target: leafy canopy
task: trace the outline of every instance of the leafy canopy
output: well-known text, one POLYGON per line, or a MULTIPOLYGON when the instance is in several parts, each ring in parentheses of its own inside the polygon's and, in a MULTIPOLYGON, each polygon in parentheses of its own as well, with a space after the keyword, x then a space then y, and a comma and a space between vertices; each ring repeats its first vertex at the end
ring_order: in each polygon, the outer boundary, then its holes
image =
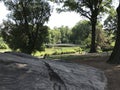
POLYGON ((111 4, 112 0, 63 0, 64 4, 63 5, 63 9, 61 10, 60 8, 60 11, 64 10, 62 11, 74 11, 85 17, 90 20, 92 28, 91 43, 91 47, 90 52, 92 53, 96 52, 96 41, 95 43, 96 37, 96 27, 98 19, 98 17, 99 19, 102 13, 103 15, 103 11, 105 13, 109 11, 111 7, 111 4))
POLYGON ((83 20, 85 21, 81 21, 76 24, 73 28, 72 30, 72 34, 71 39, 74 44, 82 44, 89 35, 91 30, 91 26, 89 21, 83 20))
POLYGON ((97 16, 103 14, 101 13, 106 13, 107 12, 112 8, 111 5, 112 0, 62 0, 63 3, 64 1, 63 8, 64 9, 57 9, 60 11, 74 11, 91 20, 93 13, 96 13, 97 16))
POLYGON ((49 19, 51 8, 48 2, 43 0, 4 0, 4 2, 6 6, 10 12, 10 14, 8 16, 8 20, 3 23, 4 27, 2 30, 2 34, 5 41, 8 43, 9 47, 13 49, 14 50, 18 50, 18 49, 22 52, 31 54, 33 52, 37 50, 42 50, 43 44, 44 44, 46 40, 46 36, 48 35, 47 27, 43 25, 45 24, 44 23, 48 21, 49 19))

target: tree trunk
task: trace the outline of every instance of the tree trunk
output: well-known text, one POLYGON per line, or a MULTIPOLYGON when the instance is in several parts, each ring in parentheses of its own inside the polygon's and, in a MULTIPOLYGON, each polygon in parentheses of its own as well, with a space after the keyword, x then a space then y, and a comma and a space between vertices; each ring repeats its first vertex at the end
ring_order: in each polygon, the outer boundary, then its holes
POLYGON ((117 23, 118 24, 116 37, 116 41, 115 46, 111 55, 108 61, 106 62, 113 64, 120 64, 120 3, 119 1, 119 5, 117 9, 118 20, 117 23))
POLYGON ((91 19, 92 29, 92 33, 91 42, 90 53, 95 53, 96 51, 96 42, 95 44, 96 38, 96 26, 97 20, 93 19, 92 21, 91 19))

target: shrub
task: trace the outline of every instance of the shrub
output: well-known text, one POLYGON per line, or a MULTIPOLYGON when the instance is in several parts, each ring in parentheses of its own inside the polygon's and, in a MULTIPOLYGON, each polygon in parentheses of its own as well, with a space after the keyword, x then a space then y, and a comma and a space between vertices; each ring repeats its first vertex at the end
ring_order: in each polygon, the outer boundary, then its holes
POLYGON ((82 53, 82 49, 80 47, 74 50, 77 52, 79 52, 79 54, 82 53))
POLYGON ((3 43, 0 44, 0 49, 7 49, 8 48, 7 44, 3 43))
POLYGON ((60 55, 61 53, 61 51, 60 50, 56 50, 53 54, 52 52, 52 55, 60 55))

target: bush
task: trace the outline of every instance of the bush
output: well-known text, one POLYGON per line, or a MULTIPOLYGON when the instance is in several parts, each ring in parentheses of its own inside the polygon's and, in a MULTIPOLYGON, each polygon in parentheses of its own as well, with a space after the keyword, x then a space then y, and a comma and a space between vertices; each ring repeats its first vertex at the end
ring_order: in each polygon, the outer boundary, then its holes
POLYGON ((79 52, 80 55, 82 53, 82 49, 80 47, 74 50, 77 52, 79 52))
POLYGON ((67 54, 75 53, 76 51, 73 49, 68 50, 70 49, 60 49, 62 50, 57 50, 52 54, 54 55, 67 54))
POLYGON ((3 43, 0 44, 0 49, 7 49, 8 48, 7 44, 3 43))
POLYGON ((64 54, 76 53, 76 51, 74 50, 67 50, 62 54, 66 53, 64 54))
POLYGON ((102 50, 104 52, 112 51, 113 49, 112 45, 111 47, 103 47, 102 50))
POLYGON ((46 48, 45 51, 39 52, 41 51, 37 51, 34 55, 35 56, 46 56, 44 57, 48 56, 47 57, 51 55, 56 55, 67 54, 76 53, 77 52, 82 53, 82 49, 79 47, 58 47, 54 48, 46 48))
POLYGON ((61 53, 61 51, 60 50, 56 50, 53 54, 52 52, 52 55, 60 55, 61 53))

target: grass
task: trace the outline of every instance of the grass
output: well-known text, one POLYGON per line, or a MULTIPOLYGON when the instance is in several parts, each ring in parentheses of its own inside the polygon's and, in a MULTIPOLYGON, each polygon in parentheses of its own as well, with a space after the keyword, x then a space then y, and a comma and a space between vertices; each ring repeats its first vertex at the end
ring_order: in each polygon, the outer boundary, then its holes
POLYGON ((0 52, 3 52, 1 53, 11 51, 11 49, 0 49, 0 52))
POLYGON ((78 47, 55 47, 51 48, 46 48, 45 51, 39 52, 38 50, 35 54, 34 52, 34 56, 39 56, 37 57, 41 56, 44 56, 45 54, 50 55, 56 55, 67 54, 71 53, 82 52, 82 49, 78 47))
MULTIPOLYGON (((35 53, 32 54, 35 56, 39 56, 37 57, 42 56, 46 55, 44 54, 53 55, 57 55, 64 54, 75 53, 81 51, 81 48, 77 46, 72 47, 74 46, 70 47, 71 46, 68 47, 64 46, 66 47, 61 46, 63 47, 55 47, 49 48, 45 48, 45 51, 40 51, 42 52, 38 51, 35 53)), ((11 51, 11 49, 0 49, 0 52, 4 52, 11 51)))
POLYGON ((75 55, 52 55, 47 59, 56 59, 67 60, 80 59, 84 60, 85 59, 90 57, 92 56, 85 56, 79 55, 73 54, 75 55))
POLYGON ((101 53, 95 53, 91 54, 93 53, 81 54, 70 54, 56 55, 52 55, 47 58, 47 59, 54 60, 54 59, 57 60, 55 59, 64 60, 70 60, 68 61, 75 60, 87 60, 100 57, 109 56, 110 54, 111 53, 103 52, 101 53))

